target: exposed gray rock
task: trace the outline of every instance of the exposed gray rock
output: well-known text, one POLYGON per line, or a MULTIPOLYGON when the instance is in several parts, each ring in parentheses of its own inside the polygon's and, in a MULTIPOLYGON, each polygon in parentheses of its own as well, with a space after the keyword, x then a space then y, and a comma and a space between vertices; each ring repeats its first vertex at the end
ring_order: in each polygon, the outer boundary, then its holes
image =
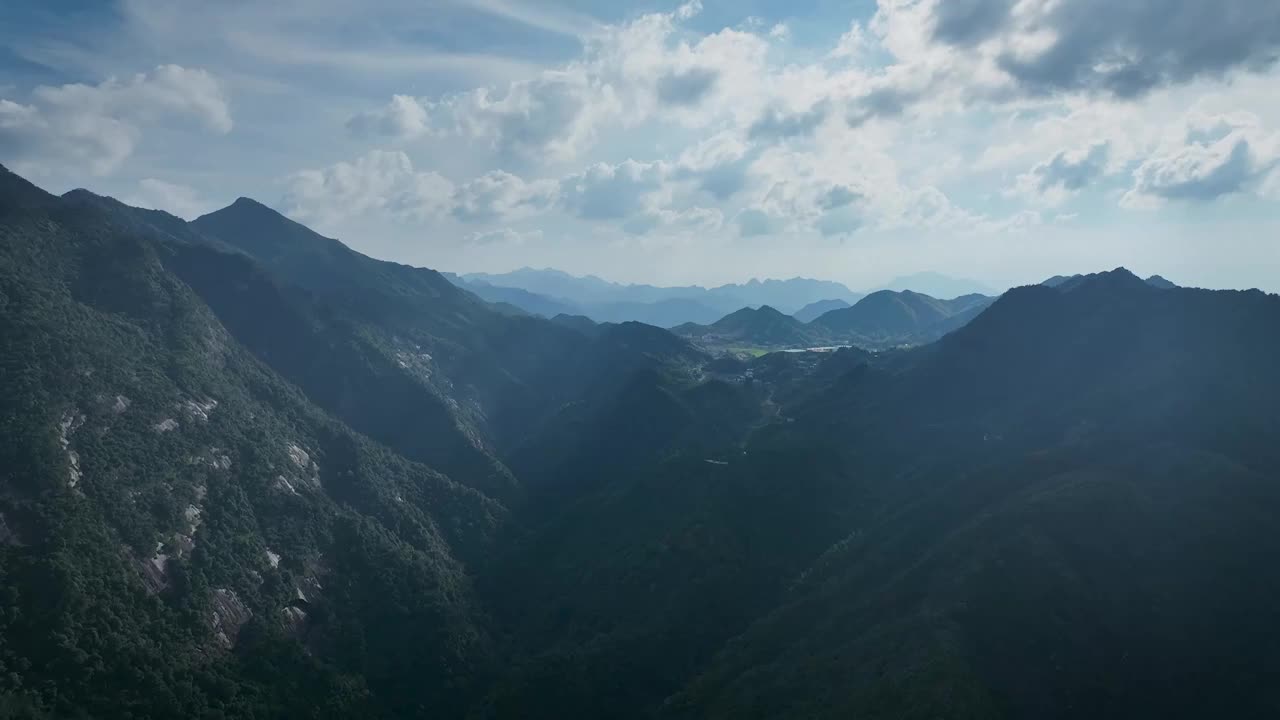
POLYGON ((168 555, 163 552, 164 543, 158 542, 151 558, 139 558, 126 548, 126 552, 132 559, 134 564, 139 570, 146 590, 151 594, 158 594, 167 587, 167 571, 168 555))
POLYGON ((187 400, 180 404, 180 408, 187 414, 188 418, 194 421, 207 422, 209 419, 209 414, 218 407, 218 402, 212 399, 208 399, 204 401, 187 400))
POLYGON ((229 456, 223 452, 213 449, 209 461, 211 467, 218 470, 230 470, 232 466, 232 462, 229 456))
POLYGON ((290 480, 283 475, 278 475, 273 486, 278 490, 294 495, 298 495, 297 491, 294 487, 290 480))
POLYGON ((303 635, 307 628, 308 614, 304 608, 294 605, 289 605, 281 609, 281 621, 286 631, 296 637, 303 635))
POLYGON ((311 463, 310 456, 305 450, 295 443, 291 443, 286 447, 291 460, 301 469, 308 469, 311 463))
POLYGON ((59 442, 68 459, 68 486, 74 489, 82 477, 80 466, 80 459, 78 453, 70 447, 72 435, 85 423, 85 416, 76 409, 72 408, 63 414, 59 424, 59 442))
POLYGON ((228 649, 233 647, 240 631, 244 624, 252 617, 252 613, 241 601, 233 590, 225 588, 215 589, 211 598, 212 609, 210 619, 210 626, 219 644, 228 649))
POLYGON ((304 473, 302 481, 314 488, 319 489, 320 485, 319 475, 320 467, 306 450, 296 443, 290 443, 286 447, 290 460, 304 473))

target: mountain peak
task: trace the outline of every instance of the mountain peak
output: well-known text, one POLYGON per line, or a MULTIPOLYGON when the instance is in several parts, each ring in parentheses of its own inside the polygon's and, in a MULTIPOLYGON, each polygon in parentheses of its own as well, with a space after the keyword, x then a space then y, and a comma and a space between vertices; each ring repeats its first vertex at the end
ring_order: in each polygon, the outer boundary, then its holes
POLYGON ((762 305, 758 308, 744 307, 727 315, 715 324, 719 325, 729 322, 757 322, 770 321, 779 318, 794 319, 769 305, 762 305))
POLYGON ((1113 270, 1085 275, 1077 275, 1066 279, 1053 286, 1064 292, 1071 292, 1081 288, 1098 289, 1150 289, 1150 285, 1135 274, 1123 267, 1119 267, 1113 270))
POLYGON ((97 200, 103 197, 84 188, 75 188, 64 193, 61 197, 67 200, 80 201, 92 199, 97 200))
POLYGON ((239 197, 230 205, 192 220, 192 225, 233 245, 243 247, 246 242, 256 246, 264 244, 281 247, 291 244, 312 243, 318 240, 325 240, 331 243, 335 242, 290 219, 278 211, 262 203, 247 197, 239 197))
POLYGON ((232 213, 243 216, 264 217, 277 216, 281 218, 286 217, 276 210, 252 198, 241 196, 228 206, 204 216, 232 213))

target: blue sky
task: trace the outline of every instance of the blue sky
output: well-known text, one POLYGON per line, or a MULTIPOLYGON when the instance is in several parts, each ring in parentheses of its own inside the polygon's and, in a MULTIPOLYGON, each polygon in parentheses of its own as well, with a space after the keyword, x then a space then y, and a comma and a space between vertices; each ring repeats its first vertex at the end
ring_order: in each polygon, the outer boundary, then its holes
POLYGON ((972 0, 609 2, 597 0, 278 0, 125 0, 114 2, 12 1, 0 6, 0 161, 54 192, 80 187, 191 218, 247 194, 377 257, 456 271, 502 271, 531 264, 634 282, 711 283, 803 275, 869 288, 895 276, 930 269, 1004 286, 1122 265, 1189 284, 1280 290, 1280 7, 1272 0, 972 0))

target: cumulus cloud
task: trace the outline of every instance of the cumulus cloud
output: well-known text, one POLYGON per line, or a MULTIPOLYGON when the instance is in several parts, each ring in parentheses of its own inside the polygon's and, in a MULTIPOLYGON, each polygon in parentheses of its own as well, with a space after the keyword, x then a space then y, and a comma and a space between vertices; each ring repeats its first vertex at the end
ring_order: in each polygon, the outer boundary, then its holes
POLYGON ((687 20, 695 16, 701 12, 703 8, 702 4, 700 0, 691 0, 678 7, 674 17, 680 20, 687 20))
POLYGON ((453 183, 436 173, 416 171, 409 157, 405 153, 374 150, 351 162, 339 162, 322 169, 300 171, 286 178, 287 189, 282 202, 284 212, 295 219, 324 228, 348 218, 372 212, 380 212, 394 218, 422 220, 440 216, 452 206, 453 183))
POLYGON ((639 162, 631 159, 617 164, 597 163, 562 179, 559 186, 559 207, 578 219, 589 221, 615 223, 630 235, 645 235, 660 230, 670 233, 717 231, 724 223, 723 211, 715 207, 705 207, 692 202, 693 197, 686 192, 689 186, 702 187, 707 183, 719 190, 725 189, 717 184, 722 156, 716 156, 714 148, 704 147, 707 156, 688 156, 682 159, 683 165, 673 165, 663 162, 639 162))
POLYGON ((863 199, 863 193, 844 185, 834 185, 819 196, 817 204, 819 208, 825 211, 836 210, 850 205, 863 199))
POLYGON ((819 102, 806 110, 798 112, 791 112, 775 105, 768 108, 752 123, 748 130, 748 137, 754 140, 771 140, 810 136, 827 117, 829 109, 828 102, 819 102))
POLYGON ((1015 192, 1024 197, 1049 205, 1060 205, 1067 197, 1084 188, 1107 172, 1110 147, 1105 141, 1090 146, 1069 151, 1060 151, 1047 161, 1037 164, 1030 171, 1019 176, 1015 186, 1015 192))
MULTIPOLYGON (((560 188, 555 180, 527 180, 503 170, 493 170, 457 185, 436 172, 416 170, 405 152, 374 150, 350 162, 339 162, 324 168, 299 172, 286 178, 287 189, 282 204, 285 213, 302 222, 328 228, 356 216, 376 214, 400 221, 433 221, 448 217, 467 223, 486 223, 515 220, 546 212, 555 206, 560 188)), ((467 238, 477 244, 493 243, 504 239, 485 234, 501 230, 475 231, 467 238)))
POLYGON ((412 138, 427 134, 431 131, 430 117, 425 107, 414 98, 406 95, 395 95, 387 105, 378 109, 358 114, 349 119, 346 126, 353 134, 364 137, 381 136, 404 138, 412 138))
MULTIPOLYGON (((1185 0, 1174 3, 1152 0, 1117 3, 1106 0, 1046 0, 1016 6, 1008 0, 974 0, 969 4, 990 6, 982 20, 998 34, 998 64, 1024 88, 1037 93, 1081 90, 1103 92, 1126 98, 1136 97, 1164 85, 1184 83, 1204 76, 1220 76, 1232 70, 1261 70, 1274 64, 1280 47, 1280 4, 1266 0, 1185 0)), ((940 6, 952 6, 955 0, 949 0, 940 6)))
POLYGON ((594 82, 580 71, 547 73, 537 79, 512 83, 504 92, 481 88, 435 101, 421 101, 432 119, 432 127, 439 132, 487 140, 500 155, 510 159, 572 158, 594 141, 601 118, 613 113, 616 105, 611 88, 594 82))
POLYGON ((165 65, 127 79, 111 78, 96 85, 74 84, 36 87, 26 104, 0 98, 0 156, 29 172, 43 173, 59 166, 77 170, 85 168, 97 175, 109 174, 134 152, 147 127, 174 120, 193 120, 206 129, 223 135, 233 128, 229 105, 215 77, 204 70, 165 65))
POLYGON ((436 133, 488 141, 497 153, 513 160, 569 160, 584 154, 608 125, 631 126, 656 118, 702 128, 722 116, 751 112, 757 103, 743 99, 758 94, 757 83, 771 39, 766 35, 729 28, 693 39, 679 25, 698 13, 701 6, 691 2, 670 13, 647 13, 620 25, 607 26, 584 38, 584 51, 578 59, 530 79, 515 81, 503 87, 484 87, 436 98, 394 97, 388 106, 358 114, 347 122, 352 133, 407 137, 436 133))
POLYGON ((651 194, 660 189, 667 174, 667 168, 661 163, 644 163, 628 160, 616 165, 598 162, 582 172, 566 178, 560 182, 560 195, 564 207, 580 218, 592 220, 615 220, 627 218, 646 208, 651 194))
POLYGON ((945 2, 936 2, 934 6, 931 31, 935 38, 944 42, 962 45, 973 45, 1001 31, 1010 19, 1016 0, 950 0, 945 2))
MULTIPOLYGON (((852 84, 847 118, 854 127, 876 118, 893 117, 921 104, 992 102, 998 103, 1071 94, 1132 100, 1162 88, 1238 73, 1262 72, 1273 67, 1280 56, 1280 4, 1267 0, 1135 0, 1126 3, 1109 0, 882 0, 869 28, 874 42, 891 56, 891 62, 852 84)), ((848 57, 870 43, 860 26, 855 25, 835 54, 848 57)))
POLYGON ((857 59, 862 57, 867 51, 870 45, 865 28, 860 22, 854 21, 849 28, 838 40, 835 46, 829 54, 830 59, 842 60, 857 59))
POLYGON ((1260 190, 1280 166, 1280 133, 1267 134, 1256 116, 1244 112, 1231 115, 1195 116, 1188 119, 1182 144, 1164 147, 1141 163, 1134 171, 1134 185, 1121 202, 1129 207, 1150 207, 1166 201, 1211 201, 1227 195, 1260 190))
POLYGON ((874 119, 895 118, 903 114, 908 107, 927 94, 927 87, 917 88, 887 84, 882 81, 869 83, 866 91, 850 99, 846 120, 850 126, 859 127, 874 119))
POLYGON ((518 176, 501 170, 493 170, 458 187, 453 196, 452 214, 457 219, 469 222, 483 222, 501 219, 510 219, 528 216, 546 210, 552 206, 558 196, 558 187, 555 181, 549 180, 526 181, 518 176))
POLYGON ((876 140, 855 131, 846 130, 824 143, 802 148, 786 145, 763 150, 750 175, 761 181, 749 191, 746 209, 734 218, 742 236, 788 232, 833 237, 865 231, 895 229, 905 227, 937 227, 943 215, 958 228, 966 218, 952 207, 944 194, 930 187, 932 194, 921 199, 919 191, 903 183, 893 160, 876 140), (932 211, 927 206, 929 200, 945 209, 932 211))
MULTIPOLYGON (((1197 81, 1229 76, 1238 83, 1261 82, 1248 74, 1272 67, 1276 4, 1245 0, 1113 3, 1102 0, 878 0, 875 17, 854 22, 832 48, 799 47, 758 19, 713 31, 692 19, 701 9, 697 2, 586 30, 579 55, 553 68, 460 92, 423 96, 397 95, 347 120, 351 135, 380 142, 430 138, 430 147, 467 154, 444 165, 484 173, 458 186, 399 160, 359 160, 296 177, 293 197, 325 197, 321 214, 382 208, 399 215, 473 222, 467 242, 520 245, 519 232, 487 229, 517 218, 556 213, 555 221, 642 236, 734 229, 741 236, 785 234, 809 239, 920 228, 945 235, 1023 231, 1045 221, 1040 213, 1102 179, 1134 178, 1128 201, 1156 202, 1277 187, 1268 135, 1232 120, 1198 126, 1173 143, 1149 136, 1153 116, 1174 117, 1188 106, 1169 99, 1202 91, 1197 81), (951 201, 957 172, 972 167, 979 182, 1015 180, 1005 194, 1028 200, 1032 209, 996 219, 951 201), (625 161, 641 145, 659 149, 625 161)), ((985 205, 996 188, 965 189, 963 196, 985 205)), ((0 117, 18 118, 25 109, 0 107, 0 117)))
POLYGON ((713 88, 719 76, 719 72, 712 68, 695 67, 681 70, 674 70, 663 75, 658 80, 656 86, 656 95, 661 104, 679 106, 694 106, 703 100, 713 88))
POLYGON ((733 132, 721 132, 688 148, 681 154, 671 175, 674 180, 691 182, 695 189, 708 193, 716 202, 728 200, 746 187, 751 166, 758 155, 757 151, 733 132))

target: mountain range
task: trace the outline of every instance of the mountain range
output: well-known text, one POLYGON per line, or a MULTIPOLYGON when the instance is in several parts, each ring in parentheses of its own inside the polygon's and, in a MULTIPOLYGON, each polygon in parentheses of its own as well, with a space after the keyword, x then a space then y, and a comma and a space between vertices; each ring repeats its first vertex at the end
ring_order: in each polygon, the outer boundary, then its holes
POLYGON ((995 298, 979 295, 964 296, 950 300, 941 300, 910 291, 881 290, 869 295, 850 306, 830 309, 807 323, 765 305, 758 309, 744 308, 709 325, 686 324, 671 328, 673 332, 713 349, 726 347, 788 349, 851 344, 868 350, 929 343, 969 322, 993 302, 995 298))
POLYGON ((952 299, 967 295, 997 296, 1001 292, 977 281, 954 277, 935 272, 921 272, 895 278, 881 287, 875 288, 872 292, 880 290, 903 291, 910 291, 942 299, 952 299))
POLYGON ((468 291, 434 271, 371 259, 247 199, 191 222, 78 190, 57 197, 0 168, 0 683, 0 717, 405 718, 1135 718, 1271 717, 1280 712, 1273 681, 1280 673, 1280 542, 1273 525, 1280 508, 1280 337, 1280 296, 1172 287, 1118 269, 986 296, 940 300, 917 292, 883 291, 804 323, 766 301, 712 320, 697 343, 656 326, 559 313, 548 319, 468 291), (739 356, 710 353, 705 334, 789 344, 817 327, 862 338, 876 348, 739 356))
MULTIPOLYGON (((697 286, 669 287, 618 284, 592 276, 578 277, 558 270, 524 268, 504 274, 444 274, 454 283, 491 302, 508 304, 529 313, 549 318, 559 314, 584 315, 598 322, 638 321, 662 327, 671 327, 688 323, 708 325, 727 314, 745 307, 757 308, 766 304, 786 314, 803 313, 803 323, 813 319, 815 308, 833 309, 840 304, 848 305, 857 302, 865 294, 852 291, 840 283, 802 278, 758 280, 709 288, 697 286)), ((888 287, 897 290, 910 289, 946 298, 977 292, 995 295, 979 284, 934 273, 921 273, 895 279, 888 287)))

